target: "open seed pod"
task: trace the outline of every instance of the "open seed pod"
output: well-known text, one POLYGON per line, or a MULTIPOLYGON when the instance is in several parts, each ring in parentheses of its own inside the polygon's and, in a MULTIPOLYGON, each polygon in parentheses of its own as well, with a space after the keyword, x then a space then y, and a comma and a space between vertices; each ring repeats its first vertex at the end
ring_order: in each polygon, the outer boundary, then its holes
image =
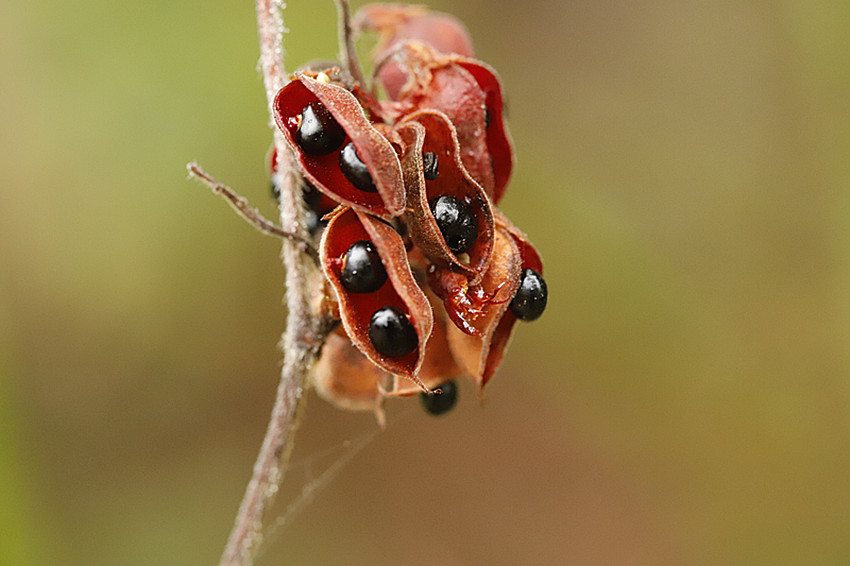
POLYGON ((458 56, 439 53, 426 44, 416 41, 409 41, 398 46, 393 57, 401 69, 408 73, 408 80, 393 106, 397 119, 418 110, 433 109, 444 113, 455 127, 458 141, 462 149, 462 162, 470 174, 492 198, 494 194, 495 180, 487 148, 486 126, 487 122, 486 97, 472 73, 456 63, 458 56))
POLYGON ((375 364, 389 372, 421 383, 416 376, 424 360, 427 343, 432 332, 433 314, 427 298, 414 279, 402 239, 392 226, 376 218, 345 207, 340 207, 330 215, 328 225, 323 234, 320 247, 321 264, 326 276, 337 295, 342 323, 352 342, 375 364))
POLYGON ((472 285, 477 283, 488 268, 492 253, 494 228, 493 215, 489 200, 483 190, 471 177, 461 162, 461 150, 452 124, 444 114, 431 110, 414 113, 397 125, 395 130, 404 146, 402 161, 407 202, 407 209, 404 218, 414 243, 431 262, 440 268, 448 267, 465 275, 472 285))
POLYGON ((303 174, 311 184, 336 201, 361 211, 384 217, 399 216, 404 210, 404 190, 399 160, 391 144, 369 120, 355 96, 343 87, 328 81, 321 72, 314 77, 302 73, 297 75, 277 93, 273 105, 275 120, 296 155, 303 174))
MULTIPOLYGON (((385 425, 385 416, 382 406, 384 397, 379 384, 394 379, 392 375, 375 365, 355 347, 347 336, 338 331, 329 335, 319 358, 311 373, 314 386, 320 397, 340 408, 353 411, 373 411, 381 427, 385 425)), ((407 379, 402 381, 410 383, 407 379)))
POLYGON ((509 340, 511 329, 516 318, 510 313, 509 305, 520 284, 521 268, 521 253, 513 237, 503 227, 496 230, 493 262, 479 285, 475 288, 470 288, 467 295, 476 300, 480 315, 472 321, 478 332, 475 336, 463 331, 455 325, 448 326, 448 340, 452 354, 458 363, 478 384, 480 389, 484 387, 500 364, 509 340))
POLYGON ((471 39, 467 30, 456 18, 447 14, 429 11, 423 6, 375 3, 364 6, 356 14, 353 25, 356 31, 373 31, 379 33, 379 40, 372 54, 373 61, 378 62, 378 76, 389 98, 395 101, 408 79, 408 74, 394 61, 379 62, 389 57, 399 45, 408 40, 417 40, 427 44, 440 53, 452 53, 466 57, 474 57, 471 39))

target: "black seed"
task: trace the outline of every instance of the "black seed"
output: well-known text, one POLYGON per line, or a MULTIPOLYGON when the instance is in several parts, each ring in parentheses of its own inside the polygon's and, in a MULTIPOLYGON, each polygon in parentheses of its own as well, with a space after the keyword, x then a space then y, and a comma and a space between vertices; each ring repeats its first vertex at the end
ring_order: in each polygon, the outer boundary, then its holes
POLYGON ((429 205, 439 228, 450 250, 456 254, 464 253, 471 249, 477 238, 477 222, 475 214, 471 206, 461 199, 445 195, 430 201, 429 205))
POLYGON ((308 209, 320 214, 321 194, 314 186, 305 180, 303 180, 301 187, 303 200, 308 209))
POLYGON ((340 276, 340 280, 344 288, 353 293, 369 293, 377 290, 387 281, 387 273, 373 242, 366 240, 356 242, 349 247, 344 257, 344 264, 340 276))
POLYGON ((323 104, 317 101, 309 104, 303 109, 301 116, 301 122, 296 132, 296 142, 303 152, 310 155, 325 155, 331 153, 339 148, 345 140, 346 135, 343 129, 323 104))
POLYGON ((441 415, 451 410, 456 405, 458 391, 457 384, 453 381, 441 383, 438 387, 442 392, 438 394, 434 394, 420 393, 420 398, 423 406, 428 413, 432 415, 441 415))
POLYGON ((415 329, 404 313, 398 308, 391 306, 387 306, 378 310, 372 315, 369 326, 369 337, 376 350, 382 355, 393 358, 404 356, 416 350, 418 343, 418 339, 415 329))
POLYGON ((271 193, 275 201, 280 202, 280 199, 281 195, 279 186, 275 182, 273 179, 270 183, 270 187, 271 193))
POLYGON ((491 123, 491 114, 489 110, 490 109, 485 109, 485 121, 484 119, 485 125, 485 129, 489 128, 489 127, 491 123))
POLYGON ((360 158, 353 143, 349 142, 342 150, 339 155, 339 164, 342 172, 347 179, 358 189, 365 192, 377 192, 377 189, 369 172, 365 164, 360 158))
POLYGON ((323 227, 328 223, 322 220, 322 212, 320 208, 321 202, 321 193, 312 185, 305 180, 302 180, 302 197, 306 206, 305 217, 305 223, 309 233, 314 235, 323 227))
POLYGON ((439 175, 438 164, 438 157, 436 153, 432 152, 427 152, 423 154, 423 167, 425 179, 430 180, 437 179, 439 175))
POLYGON ((526 321, 533 321, 540 317, 546 308, 548 293, 545 281, 541 275, 536 271, 532 269, 523 269, 521 275, 521 280, 520 285, 510 305, 511 310, 517 318, 526 321))

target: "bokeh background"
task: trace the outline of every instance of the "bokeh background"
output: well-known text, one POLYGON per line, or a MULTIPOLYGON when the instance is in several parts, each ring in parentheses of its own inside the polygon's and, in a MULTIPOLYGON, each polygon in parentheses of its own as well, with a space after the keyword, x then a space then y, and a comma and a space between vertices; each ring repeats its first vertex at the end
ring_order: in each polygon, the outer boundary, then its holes
MULTIPOLYGON (((473 33, 479 56, 500 70, 519 162, 502 208, 533 240, 544 256, 551 303, 542 320, 519 327, 510 353, 481 405, 466 383, 458 410, 440 419, 426 416, 415 399, 388 403, 390 426, 354 455, 352 447, 376 430, 372 415, 343 413, 311 397, 292 468, 275 512, 279 516, 305 485, 339 460, 354 457, 267 546, 259 564, 349 565, 682 564, 838 564, 850 562, 850 37, 850 3, 839 0, 681 2, 433 0, 432 7, 457 14, 473 33)), ((265 428, 279 369, 278 337, 284 326, 279 243, 256 233, 204 188, 186 180, 185 163, 195 159, 273 217, 263 159, 270 140, 260 75, 253 4, 220 0, 44 2, 0 3, 0 563, 11 565, 209 565, 217 562, 265 428)), ((335 11, 331 1, 290 0, 286 14, 289 67, 335 53, 335 11)))

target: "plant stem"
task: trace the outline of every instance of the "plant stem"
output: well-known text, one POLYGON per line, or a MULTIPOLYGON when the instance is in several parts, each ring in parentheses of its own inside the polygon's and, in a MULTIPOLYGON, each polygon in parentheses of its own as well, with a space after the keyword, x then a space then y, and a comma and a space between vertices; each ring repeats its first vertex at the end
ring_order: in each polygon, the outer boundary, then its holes
MULTIPOLYGON (((288 459, 294 446, 294 438, 307 384, 307 376, 332 326, 332 321, 320 312, 321 294, 320 274, 302 244, 291 238, 284 238, 281 257, 286 270, 285 283, 285 299, 288 311, 287 321, 281 344, 284 360, 271 418, 248 484, 219 566, 250 566, 262 541, 264 511, 271 503, 282 481, 288 459)), ((271 112, 275 93, 289 81, 283 62, 283 42, 284 24, 278 3, 274 0, 256 0, 260 52, 260 59, 277 153, 277 171, 280 182, 280 225, 304 240, 308 238, 300 189, 300 178, 292 153, 275 127, 271 112)))

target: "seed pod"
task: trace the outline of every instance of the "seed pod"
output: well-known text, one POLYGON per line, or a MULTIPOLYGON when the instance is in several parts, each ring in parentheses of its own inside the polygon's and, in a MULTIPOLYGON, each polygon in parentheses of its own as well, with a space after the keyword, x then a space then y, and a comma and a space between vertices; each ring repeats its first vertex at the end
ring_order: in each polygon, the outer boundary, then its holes
POLYGON ((484 189, 491 198, 494 194, 495 181, 487 144, 487 98, 473 74, 455 62, 462 58, 452 55, 443 55, 423 44, 411 42, 401 46, 399 56, 411 78, 400 94, 398 105, 402 114, 428 109, 436 110, 445 114, 456 129, 456 135, 462 151, 462 162, 470 174, 484 189))
POLYGON ((384 217, 399 216, 404 210, 404 191, 399 160, 391 144, 369 120, 354 95, 341 86, 303 74, 299 74, 277 93, 273 105, 275 121, 298 158, 303 174, 311 184, 336 201, 361 211, 384 217), (340 153, 348 143, 352 143, 358 157, 371 177, 376 192, 357 188, 340 168, 340 153), (320 133, 316 128, 325 127, 333 131, 338 126, 345 135, 337 146, 335 135, 332 143, 322 145, 320 133), (310 130, 306 132, 300 127, 310 125, 310 130))
MULTIPOLYGON (((403 240, 392 226, 376 218, 345 207, 339 207, 331 216, 320 245, 320 256, 323 269, 338 298, 342 323, 353 343, 375 364, 389 372, 421 383, 416 376, 423 362, 427 344, 433 327, 433 314, 425 294, 416 283, 408 261, 403 240), (349 292, 343 283, 342 278, 346 254, 353 244, 362 241, 371 241, 382 262, 387 275, 387 281, 373 292, 349 292), (376 340, 373 315, 389 307, 401 313, 401 319, 395 321, 412 326, 416 338, 411 352, 398 355, 392 348, 386 349, 376 340)), ((393 327, 384 328, 380 339, 393 339, 393 327)), ((402 331, 398 336, 402 339, 410 338, 402 331)))
POLYGON ((477 283, 488 267, 493 248, 493 212, 486 194, 468 173, 461 162, 460 149, 453 125, 444 114, 436 111, 421 111, 411 115, 396 127, 396 131, 404 146, 402 161, 407 200, 407 211, 404 218, 414 243, 430 261, 440 268, 450 267, 454 270, 465 275, 472 285, 477 283), (474 243, 463 253, 456 253, 452 249, 453 245, 444 238, 445 227, 438 224, 430 205, 441 197, 453 197, 464 204, 474 214, 475 234, 474 243), (436 156, 438 167, 436 178, 429 180, 425 178, 423 159, 424 153, 431 153, 436 156))
POLYGON ((353 411, 373 411, 381 427, 385 426, 385 416, 382 406, 384 397, 380 383, 387 382, 392 379, 392 375, 375 365, 354 346, 347 336, 338 331, 329 335, 319 358, 311 373, 313 383, 319 396, 340 408, 353 411))
MULTIPOLYGON (((495 195, 494 165, 488 151, 488 133, 503 142, 507 141, 502 127, 502 136, 497 135, 499 126, 490 134, 488 127, 488 115, 493 118, 488 109, 488 92, 494 106, 492 112, 501 112, 501 92, 493 89, 491 79, 495 79, 495 75, 486 76, 487 68, 472 59, 438 53, 426 44, 413 41, 399 45, 395 58, 399 60, 401 68, 408 73, 409 79, 398 96, 398 102, 385 105, 387 115, 396 119, 420 110, 431 109, 444 113, 456 129, 456 133, 462 152, 462 161, 469 173, 492 199, 495 195), (480 76, 488 88, 487 94, 481 86, 475 76, 480 76), (475 73, 466 69, 460 62, 468 63, 475 73)), ((507 172, 504 164, 500 164, 501 183, 506 184, 511 168, 510 144, 493 146, 500 153, 499 158, 505 161, 504 148, 508 149, 507 172)))
POLYGON ((516 317, 509 311, 509 304, 519 285, 522 260, 520 250, 511 234, 503 228, 499 227, 496 232, 493 260, 481 283, 476 288, 470 288, 466 295, 476 302, 480 315, 471 321, 477 331, 477 335, 472 335, 453 325, 448 327, 448 341, 453 355, 457 362, 478 384, 481 391, 499 366, 504 355, 516 317))
POLYGON ((372 54, 373 61, 377 62, 378 76, 391 100, 396 100, 400 91, 408 79, 408 74, 396 62, 388 60, 399 46, 409 40, 417 40, 429 45, 438 52, 447 54, 452 53, 470 58, 474 57, 472 43, 467 29, 453 16, 437 12, 432 12, 421 6, 376 3, 363 6, 355 16, 353 26, 356 31, 373 31, 379 33, 379 40, 372 54))
MULTIPOLYGON (((462 366, 472 373, 482 389, 491 378, 500 364, 510 340, 517 318, 509 307, 519 283, 518 282, 508 299, 498 309, 502 311, 494 328, 488 329, 489 339, 476 344, 473 336, 466 337, 458 331, 450 332, 449 339, 454 355, 462 366), (478 364, 477 369, 480 373, 475 373, 470 369, 475 367, 476 359, 478 364)), ((496 212, 497 235, 508 235, 519 256, 519 270, 531 269, 542 275, 543 268, 540 256, 525 234, 512 224, 506 216, 496 212)), ((505 258, 497 249, 494 253, 494 265, 505 258)), ((507 253, 507 248, 497 243, 497 247, 507 253)), ((486 274, 485 281, 492 276, 496 274, 486 274)))

